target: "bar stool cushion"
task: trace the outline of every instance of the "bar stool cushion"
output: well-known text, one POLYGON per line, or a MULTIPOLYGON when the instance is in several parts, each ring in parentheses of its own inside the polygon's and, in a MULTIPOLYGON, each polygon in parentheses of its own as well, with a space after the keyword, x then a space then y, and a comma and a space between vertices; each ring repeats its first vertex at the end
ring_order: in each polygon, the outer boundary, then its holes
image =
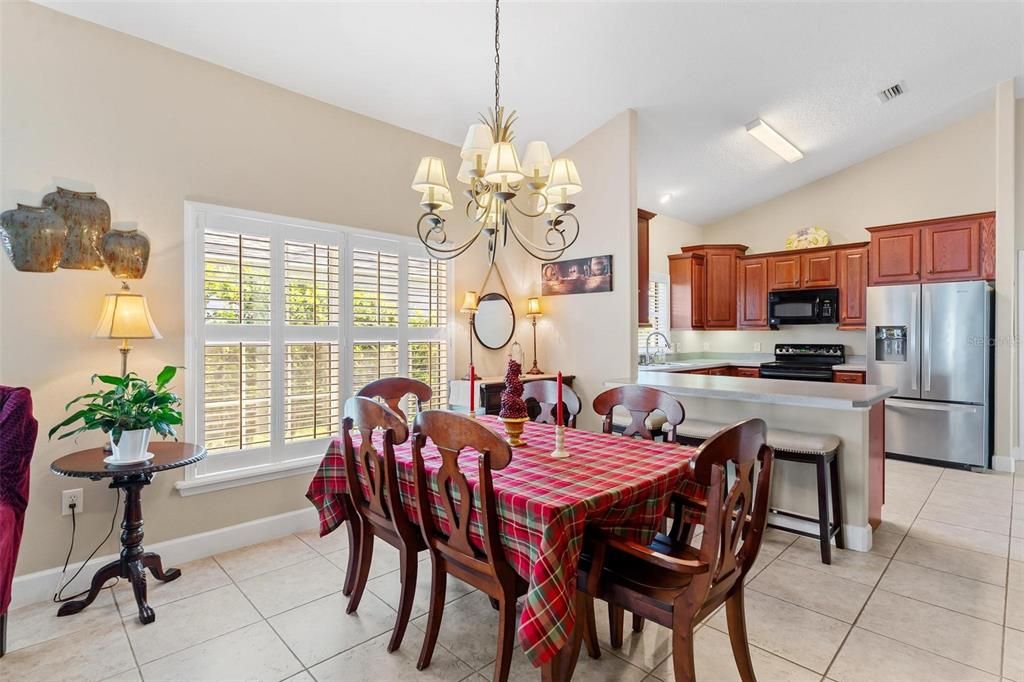
MULTIPOLYGON (((686 418, 676 429, 677 435, 695 439, 705 440, 709 438, 719 431, 727 426, 727 424, 706 420, 686 418)), ((667 432, 670 429, 666 426, 662 429, 667 432)))
POLYGON ((841 444, 840 438, 832 434, 822 434, 808 433, 782 429, 769 428, 767 432, 767 443, 776 450, 802 454, 815 454, 824 455, 836 452, 841 444))

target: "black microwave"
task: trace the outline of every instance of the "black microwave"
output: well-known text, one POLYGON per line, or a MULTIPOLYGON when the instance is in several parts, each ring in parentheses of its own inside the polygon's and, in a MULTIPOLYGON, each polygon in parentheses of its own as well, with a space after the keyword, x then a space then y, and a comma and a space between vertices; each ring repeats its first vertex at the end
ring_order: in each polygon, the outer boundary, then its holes
POLYGON ((821 289, 782 291, 768 293, 768 312, 770 328, 775 329, 782 325, 817 324, 833 324, 838 322, 838 289, 834 288, 821 289))

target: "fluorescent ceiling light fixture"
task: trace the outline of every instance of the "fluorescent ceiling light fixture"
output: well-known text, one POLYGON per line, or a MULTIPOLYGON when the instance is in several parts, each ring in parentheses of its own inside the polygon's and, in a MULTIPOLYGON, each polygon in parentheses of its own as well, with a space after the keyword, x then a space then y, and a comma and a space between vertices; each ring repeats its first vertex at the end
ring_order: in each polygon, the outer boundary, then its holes
POLYGON ((803 153, 760 118, 746 124, 746 131, 756 139, 789 163, 793 163, 803 158, 803 153))

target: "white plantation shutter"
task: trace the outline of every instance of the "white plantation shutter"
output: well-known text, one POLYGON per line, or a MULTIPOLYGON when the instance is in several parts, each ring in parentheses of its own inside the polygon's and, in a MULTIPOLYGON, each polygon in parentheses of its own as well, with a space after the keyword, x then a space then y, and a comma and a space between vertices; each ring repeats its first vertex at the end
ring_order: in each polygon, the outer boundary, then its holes
MULTIPOLYGON (((187 483, 212 476, 214 480, 313 466, 320 461, 331 438, 340 432, 344 400, 370 381, 389 376, 410 376, 428 383, 435 391, 429 407, 447 406, 449 274, 448 264, 428 258, 419 243, 407 238, 385 238, 339 227, 205 205, 189 204, 186 244, 192 266, 187 273, 188 407, 186 438, 205 444, 211 456, 186 473, 187 483)), ((416 413, 411 400, 408 414, 416 413)))
MULTIPOLYGON (((646 341, 649 335, 654 332, 660 332, 668 336, 670 332, 669 321, 669 284, 666 277, 657 274, 651 276, 649 283, 649 315, 650 327, 642 327, 638 329, 638 352, 642 354, 646 351, 646 341)), ((656 336, 651 342, 650 347, 653 353, 655 348, 666 348, 665 340, 656 336)))

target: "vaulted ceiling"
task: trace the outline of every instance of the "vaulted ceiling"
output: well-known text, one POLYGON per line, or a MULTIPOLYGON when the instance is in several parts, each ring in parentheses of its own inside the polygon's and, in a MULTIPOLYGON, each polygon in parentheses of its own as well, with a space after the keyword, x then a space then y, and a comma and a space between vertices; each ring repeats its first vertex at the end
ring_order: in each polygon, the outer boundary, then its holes
MULTIPOLYGON (((1019 2, 841 3, 506 2, 502 6, 502 103, 520 112, 517 140, 546 139, 554 150, 565 148, 627 107, 638 110, 638 198, 641 206, 696 223, 712 221, 844 168, 984 106, 995 83, 1024 76, 1024 4, 1019 2), (743 125, 760 116, 805 152, 804 160, 788 165, 746 134, 743 125), (882 105, 875 93, 897 81, 905 81, 906 95, 882 105)), ((42 4, 290 89, 458 145, 477 113, 493 104, 493 5, 489 2, 109 2, 43 2, 42 4)), ((579 168, 586 188, 587 168, 579 168)))

